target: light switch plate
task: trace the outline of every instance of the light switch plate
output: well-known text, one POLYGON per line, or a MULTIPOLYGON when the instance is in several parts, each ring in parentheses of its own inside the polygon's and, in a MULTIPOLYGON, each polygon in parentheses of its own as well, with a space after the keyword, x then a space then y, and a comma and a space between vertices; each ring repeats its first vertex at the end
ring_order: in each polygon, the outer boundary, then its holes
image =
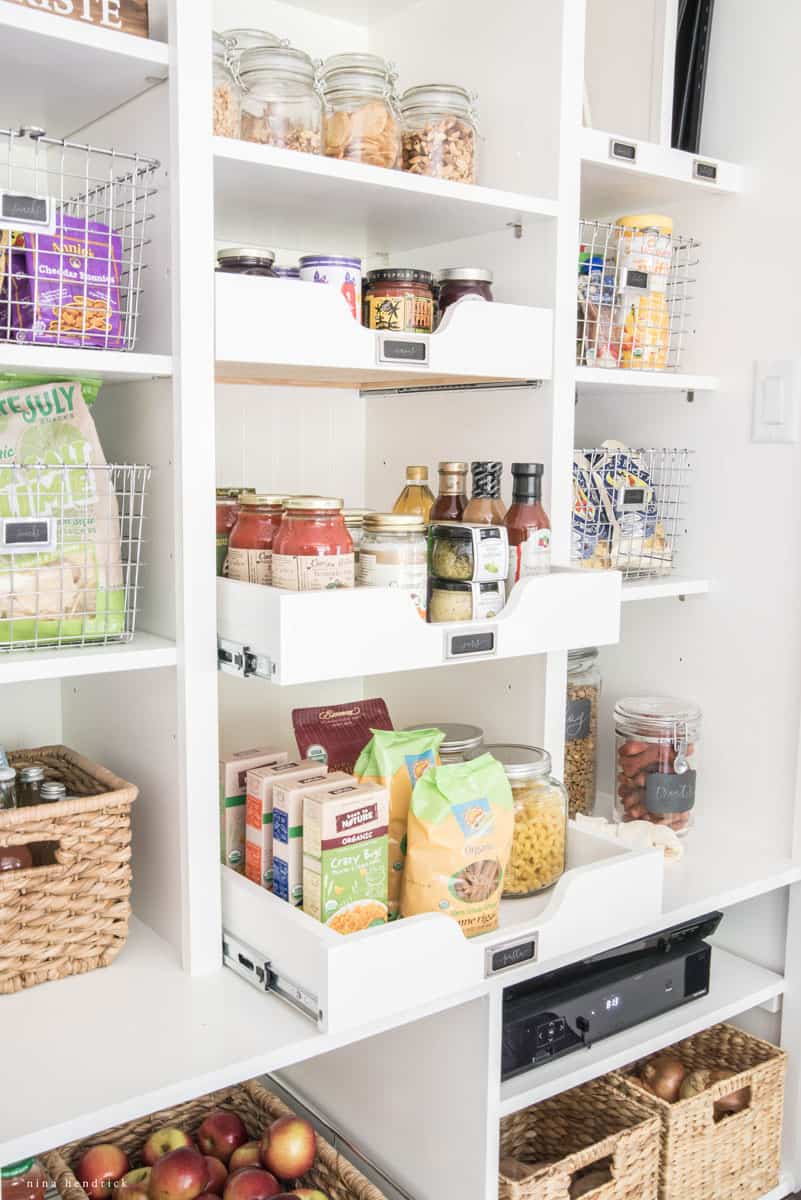
POLYGON ((752 432, 752 441, 757 443, 790 444, 799 442, 799 412, 801 408, 801 359, 763 360, 756 363, 754 383, 752 432))

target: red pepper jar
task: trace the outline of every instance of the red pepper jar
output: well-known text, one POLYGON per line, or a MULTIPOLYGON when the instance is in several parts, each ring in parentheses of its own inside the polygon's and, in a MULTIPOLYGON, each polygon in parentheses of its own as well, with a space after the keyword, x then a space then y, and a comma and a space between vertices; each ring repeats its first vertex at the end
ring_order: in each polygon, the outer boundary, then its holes
POLYGON ((240 497, 238 515, 230 536, 228 554, 228 577, 235 580, 264 585, 272 584, 272 563, 274 542, 282 521, 286 497, 253 493, 240 497))
POLYGON ((52 1186, 48 1176, 37 1159, 31 1158, 3 1167, 0 1171, 0 1200, 43 1200, 48 1189, 52 1186))
POLYGON ((283 521, 273 544, 273 586, 294 591, 315 591, 355 587, 355 559, 352 539, 343 519, 343 500, 323 497, 300 496, 287 499, 283 521))

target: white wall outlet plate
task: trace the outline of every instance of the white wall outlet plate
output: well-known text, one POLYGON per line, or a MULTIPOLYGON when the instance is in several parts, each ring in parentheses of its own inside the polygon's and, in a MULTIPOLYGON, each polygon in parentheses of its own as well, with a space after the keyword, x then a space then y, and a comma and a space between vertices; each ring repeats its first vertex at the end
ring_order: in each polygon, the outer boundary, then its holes
POLYGON ((758 443, 797 443, 799 439, 799 409, 801 405, 801 359, 757 361, 755 368, 752 430, 752 441, 758 443))

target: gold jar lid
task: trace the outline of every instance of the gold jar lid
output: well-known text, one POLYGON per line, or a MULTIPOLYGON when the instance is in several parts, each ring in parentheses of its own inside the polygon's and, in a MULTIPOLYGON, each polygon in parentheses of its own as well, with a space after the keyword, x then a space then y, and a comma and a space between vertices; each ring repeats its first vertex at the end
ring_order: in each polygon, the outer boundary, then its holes
POLYGON ((307 495, 305 496, 292 496, 287 498, 285 505, 288 511, 315 509, 329 511, 342 510, 345 502, 340 498, 307 495))
POLYGON ((262 506, 283 507, 286 502, 286 497, 282 495, 250 493, 243 493, 239 498, 240 505, 244 507, 251 506, 262 506))
POLYGON ((364 532, 425 532, 426 526, 425 520, 418 514, 369 513, 364 519, 364 532))
POLYGON ((372 514, 373 510, 353 508, 349 509, 343 509, 343 517, 347 526, 358 526, 362 525, 366 517, 372 514))

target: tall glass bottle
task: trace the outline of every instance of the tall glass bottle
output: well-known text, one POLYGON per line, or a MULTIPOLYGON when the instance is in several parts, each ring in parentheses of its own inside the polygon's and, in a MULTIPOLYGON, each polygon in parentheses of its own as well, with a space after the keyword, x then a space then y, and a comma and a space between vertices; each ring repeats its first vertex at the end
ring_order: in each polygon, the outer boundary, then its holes
POLYGON ((500 525, 504 523, 506 508, 501 497, 501 479, 503 467, 502 462, 486 461, 471 463, 471 468, 473 484, 472 497, 464 511, 461 519, 466 523, 500 525))
POLYGON ((467 462, 440 462, 438 467, 439 475, 439 494, 430 513, 430 521, 460 521, 468 503, 466 491, 467 462))
POLYGON ((510 571, 508 581, 509 588, 526 576, 547 574, 550 570, 550 521, 542 505, 542 479, 545 467, 539 463, 514 463, 512 467, 513 481, 513 502, 505 518, 510 547, 510 571))
POLYGON ((429 472, 426 466, 413 465, 407 467, 406 476, 406 485, 396 501, 392 510, 393 514, 410 515, 420 515, 428 524, 434 501, 434 497, 428 485, 429 472))

